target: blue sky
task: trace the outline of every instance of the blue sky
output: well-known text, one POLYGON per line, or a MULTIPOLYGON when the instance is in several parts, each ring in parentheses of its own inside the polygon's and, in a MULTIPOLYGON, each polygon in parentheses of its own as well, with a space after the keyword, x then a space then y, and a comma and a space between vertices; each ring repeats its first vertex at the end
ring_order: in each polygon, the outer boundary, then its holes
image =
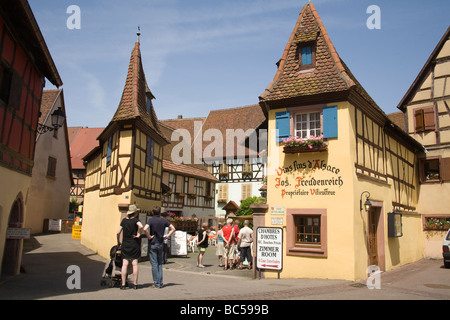
MULTIPOLYGON (((207 116, 210 110, 238 107, 258 103, 258 98, 272 80, 276 71, 275 63, 280 59, 301 10, 308 0, 58 0, 28 0, 62 78, 69 126, 104 127, 109 123, 119 104, 124 85, 131 52, 135 42, 138 24, 141 29, 141 49, 144 68, 149 86, 156 98, 154 104, 158 119, 171 119, 183 114, 184 118, 207 116), (71 15, 65 12, 70 5, 77 5, 81 10, 81 29, 68 30, 66 22, 71 15)), ((418 0, 312 0, 338 53, 364 88, 386 113, 397 112, 396 106, 410 86, 449 25, 450 0, 418 0), (370 15, 365 12, 371 4, 381 8, 381 29, 369 30, 365 24, 370 15)), ((55 88, 47 81, 46 90, 55 88)))

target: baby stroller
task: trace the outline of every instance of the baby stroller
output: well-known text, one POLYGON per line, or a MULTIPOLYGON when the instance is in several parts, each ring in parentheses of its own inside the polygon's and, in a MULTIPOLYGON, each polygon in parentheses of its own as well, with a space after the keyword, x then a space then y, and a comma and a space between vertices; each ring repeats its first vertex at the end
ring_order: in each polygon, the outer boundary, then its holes
POLYGON ((101 282, 101 286, 105 286, 114 287, 121 285, 121 275, 122 261, 121 250, 120 245, 116 245, 111 248, 110 253, 110 262, 106 263, 102 277, 101 282))

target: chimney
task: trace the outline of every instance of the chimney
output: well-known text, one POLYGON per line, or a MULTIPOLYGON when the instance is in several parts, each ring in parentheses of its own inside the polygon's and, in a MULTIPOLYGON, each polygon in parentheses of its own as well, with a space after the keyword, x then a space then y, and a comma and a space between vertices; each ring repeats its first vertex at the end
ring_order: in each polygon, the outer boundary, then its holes
POLYGON ((183 119, 183 116, 182 115, 178 115, 178 119, 183 119))

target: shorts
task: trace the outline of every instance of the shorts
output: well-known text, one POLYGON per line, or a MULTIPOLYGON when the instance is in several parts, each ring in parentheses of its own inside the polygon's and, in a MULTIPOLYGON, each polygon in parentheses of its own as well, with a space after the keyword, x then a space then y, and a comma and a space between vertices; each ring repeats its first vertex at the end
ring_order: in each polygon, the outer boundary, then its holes
POLYGON ((198 247, 200 252, 206 252, 206 248, 204 247, 198 247))
POLYGON ((230 245, 228 248, 225 244, 224 249, 224 257, 228 259, 234 259, 235 250, 235 244, 230 244, 230 245))

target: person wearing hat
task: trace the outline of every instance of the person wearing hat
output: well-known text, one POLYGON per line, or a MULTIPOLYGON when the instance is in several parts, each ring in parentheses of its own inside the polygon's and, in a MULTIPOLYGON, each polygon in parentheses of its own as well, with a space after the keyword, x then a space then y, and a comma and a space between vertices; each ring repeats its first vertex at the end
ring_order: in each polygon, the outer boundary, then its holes
POLYGON ((144 227, 137 217, 139 210, 136 205, 132 204, 129 208, 127 215, 122 221, 119 229, 117 233, 117 238, 119 245, 121 245, 122 258, 123 258, 121 273, 122 284, 121 289, 126 289, 126 283, 128 267, 129 263, 132 262, 134 283, 133 288, 137 290, 138 276, 138 260, 141 255, 141 249, 140 232, 144 227), (121 234, 122 236, 122 242, 121 239, 121 234))

